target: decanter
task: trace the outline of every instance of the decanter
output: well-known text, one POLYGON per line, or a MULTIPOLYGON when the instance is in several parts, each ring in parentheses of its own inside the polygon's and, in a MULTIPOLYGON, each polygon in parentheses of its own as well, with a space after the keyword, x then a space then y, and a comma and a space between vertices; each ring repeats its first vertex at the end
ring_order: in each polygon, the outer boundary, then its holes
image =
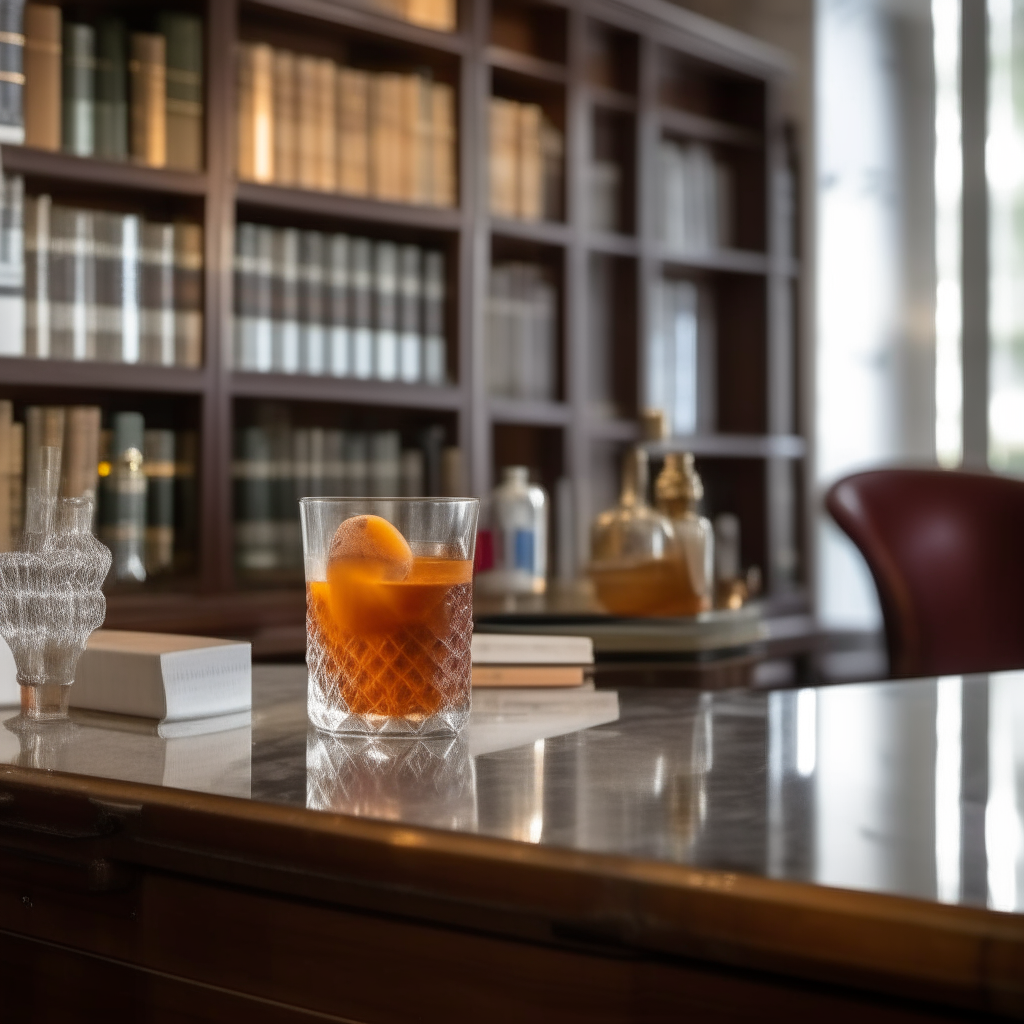
POLYGON ((588 570, 599 601, 611 614, 625 616, 657 616, 686 614, 684 596, 688 591, 684 578, 686 570, 672 522, 648 504, 646 497, 649 471, 647 452, 641 448, 633 448, 624 459, 621 495, 617 506, 598 515, 593 524, 591 538, 591 560, 588 570))
POLYGON ((694 456, 690 453, 670 453, 665 456, 663 467, 655 485, 656 507, 671 519, 686 569, 683 579, 686 592, 680 597, 687 609, 683 614, 697 614, 711 609, 714 596, 714 532, 710 520, 700 514, 699 507, 704 494, 702 480, 694 467, 694 456))

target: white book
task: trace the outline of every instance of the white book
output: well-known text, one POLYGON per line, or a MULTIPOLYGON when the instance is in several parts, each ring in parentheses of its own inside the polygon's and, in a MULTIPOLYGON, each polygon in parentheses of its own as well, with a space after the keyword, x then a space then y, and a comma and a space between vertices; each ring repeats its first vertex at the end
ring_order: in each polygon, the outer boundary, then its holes
POLYGON ((424 379, 430 385, 444 385, 447 380, 447 350, 445 334, 444 313, 446 300, 444 255, 440 252, 427 252, 424 257, 423 311, 424 319, 424 379))
POLYGON ((372 244, 368 239, 356 238, 351 242, 351 288, 353 333, 352 338, 352 372, 357 379, 369 379, 373 374, 373 361, 374 339, 372 325, 373 314, 372 307, 372 244))
POLYGON ((473 665, 564 665, 585 666, 594 664, 594 649, 592 638, 583 636, 474 633, 471 644, 471 657, 473 665))
POLYGON ((251 644, 191 636, 107 630, 93 632, 80 659, 70 697, 70 707, 157 720, 164 730, 191 720, 237 716, 237 725, 245 724, 251 711, 251 644))
POLYGON ((377 379, 392 381, 398 378, 399 361, 397 320, 398 280, 398 248, 393 242, 377 242, 374 247, 375 340, 376 344, 374 375, 377 379))

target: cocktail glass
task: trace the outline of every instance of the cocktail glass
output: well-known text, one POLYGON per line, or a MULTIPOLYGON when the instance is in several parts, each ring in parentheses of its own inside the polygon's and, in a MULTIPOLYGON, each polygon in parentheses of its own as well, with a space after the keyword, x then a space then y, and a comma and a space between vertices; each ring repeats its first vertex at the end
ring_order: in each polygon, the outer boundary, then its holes
POLYGON ((307 601, 308 715, 316 728, 335 733, 429 736, 458 733, 468 720, 471 700, 472 569, 479 502, 475 499, 308 498, 300 499, 307 601))

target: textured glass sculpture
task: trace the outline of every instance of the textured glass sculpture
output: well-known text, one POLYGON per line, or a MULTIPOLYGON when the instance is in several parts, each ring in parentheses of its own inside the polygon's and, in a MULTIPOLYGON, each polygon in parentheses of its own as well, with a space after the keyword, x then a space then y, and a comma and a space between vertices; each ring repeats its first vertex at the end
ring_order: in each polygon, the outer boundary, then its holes
POLYGON ((69 691, 79 659, 90 634, 102 624, 106 608, 101 586, 111 566, 111 552, 91 534, 93 502, 86 498, 59 498, 60 449, 45 446, 40 453, 39 485, 26 490, 25 528, 20 550, 0 554, 0 632, 14 655, 24 710, 30 718, 47 720, 67 717, 69 691))

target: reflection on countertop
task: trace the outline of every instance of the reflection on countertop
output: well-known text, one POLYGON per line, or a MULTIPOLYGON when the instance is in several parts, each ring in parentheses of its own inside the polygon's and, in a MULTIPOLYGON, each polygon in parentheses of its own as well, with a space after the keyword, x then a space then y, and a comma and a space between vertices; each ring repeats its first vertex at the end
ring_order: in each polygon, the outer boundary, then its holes
POLYGON ((52 729, 30 728, 12 711, 0 716, 0 762, 156 784, 501 838, 1010 911, 1024 911, 1024 673, 865 684, 777 692, 665 690, 477 692, 470 726, 458 740, 396 740, 330 737, 307 729, 304 668, 300 666, 255 667, 252 727, 165 741, 136 724, 80 716, 52 729))

